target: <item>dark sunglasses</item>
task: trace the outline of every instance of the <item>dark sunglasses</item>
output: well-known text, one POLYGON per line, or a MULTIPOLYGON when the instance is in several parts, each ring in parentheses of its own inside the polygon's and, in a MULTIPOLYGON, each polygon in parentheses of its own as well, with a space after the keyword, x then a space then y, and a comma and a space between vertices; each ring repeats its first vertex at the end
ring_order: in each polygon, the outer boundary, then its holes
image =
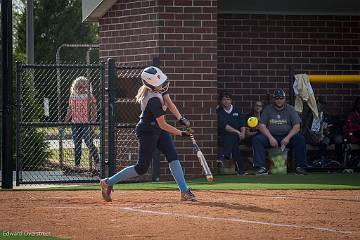
POLYGON ((285 98, 283 97, 274 97, 275 100, 283 100, 285 98))

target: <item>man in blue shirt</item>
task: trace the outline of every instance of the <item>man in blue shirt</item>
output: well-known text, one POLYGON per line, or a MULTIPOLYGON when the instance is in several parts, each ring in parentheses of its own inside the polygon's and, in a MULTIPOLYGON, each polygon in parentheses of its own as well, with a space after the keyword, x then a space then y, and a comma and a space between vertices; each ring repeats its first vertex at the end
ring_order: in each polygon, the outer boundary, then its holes
POLYGON ((219 96, 219 108, 217 109, 218 123, 218 127, 219 145, 223 147, 222 151, 219 152, 218 156, 218 160, 219 165, 223 165, 224 158, 232 153, 232 157, 235 162, 238 175, 245 175, 243 163, 242 159, 240 157, 239 142, 245 139, 245 119, 241 114, 232 104, 232 99, 230 94, 226 92, 222 92, 219 96))

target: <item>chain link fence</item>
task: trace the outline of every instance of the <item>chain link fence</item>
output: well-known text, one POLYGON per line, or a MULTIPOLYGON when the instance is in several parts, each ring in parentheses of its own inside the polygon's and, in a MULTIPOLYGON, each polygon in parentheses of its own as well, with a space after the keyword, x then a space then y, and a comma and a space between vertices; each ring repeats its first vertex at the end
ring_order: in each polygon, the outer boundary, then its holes
MULTIPOLYGON (((127 166, 136 164, 138 160, 138 143, 135 132, 135 127, 141 113, 139 105, 135 100, 135 97, 139 88, 142 84, 141 79, 141 71, 148 66, 143 65, 131 66, 116 66, 114 61, 110 59, 109 66, 109 89, 115 89, 109 93, 110 109, 113 106, 114 114, 113 116, 114 122, 109 124, 114 126, 114 144, 109 143, 110 148, 109 152, 115 151, 113 160, 109 160, 109 175, 111 175, 117 171, 127 166), (116 149, 111 149, 112 144, 116 149)), ((157 160, 145 175, 138 180, 150 180, 153 173, 154 165, 155 163, 155 168, 159 168, 159 163, 157 160)), ((158 65, 158 58, 154 58, 153 63, 154 64, 158 65)), ((109 141, 111 141, 111 128, 110 133, 109 141)))
MULTIPOLYGON (((16 68, 17 89, 16 128, 16 184, 66 183, 97 182, 100 177, 111 176, 126 166, 136 164, 138 157, 138 144, 135 132, 135 127, 141 113, 139 104, 135 102, 135 96, 141 84, 141 72, 146 66, 142 65, 132 66, 117 66, 112 58, 108 63, 108 87, 105 88, 104 81, 105 75, 104 64, 44 64, 30 65, 17 63, 16 68), (87 79, 88 84, 80 84, 78 93, 74 94, 75 84, 74 79, 87 79)), ((152 172, 154 180, 154 168, 159 175, 159 157, 154 154, 155 160, 148 174, 138 180, 149 180, 152 172)), ((154 58, 154 64, 158 65, 158 59, 154 58)))
POLYGON ((98 181, 99 177, 104 175, 104 90, 104 66, 100 64, 88 64, 26 65, 17 63, 17 88, 16 137, 17 185, 21 183, 50 183, 98 181), (83 79, 75 83, 75 79, 83 79))
POLYGON ((139 118, 140 112, 139 104, 135 103, 135 96, 139 87, 142 85, 140 78, 141 72, 144 67, 141 66, 131 69, 118 67, 116 70, 117 71, 116 92, 115 113, 116 131, 117 159, 116 157, 117 165, 121 168, 136 163, 138 156, 138 145, 134 129, 139 118))

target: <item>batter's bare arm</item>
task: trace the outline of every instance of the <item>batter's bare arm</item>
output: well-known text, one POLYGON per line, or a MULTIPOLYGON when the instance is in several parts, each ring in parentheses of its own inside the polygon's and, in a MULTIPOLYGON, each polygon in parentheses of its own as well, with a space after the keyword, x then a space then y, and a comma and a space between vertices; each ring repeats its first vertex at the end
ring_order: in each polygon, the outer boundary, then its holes
POLYGON ((189 135, 193 133, 193 130, 190 128, 186 129, 186 131, 182 131, 172 126, 166 122, 165 117, 164 115, 160 116, 161 117, 156 118, 156 120, 158 124, 161 129, 170 133, 174 135, 181 136, 191 136, 189 135))
POLYGON ((180 113, 178 109, 171 99, 169 94, 165 94, 163 97, 165 105, 169 108, 170 111, 175 117, 179 122, 182 125, 186 127, 190 127, 190 121, 183 117, 180 113))
POLYGON ((169 108, 170 112, 174 115, 177 120, 180 120, 182 116, 181 115, 176 106, 173 102, 172 99, 171 99, 169 94, 165 94, 163 97, 165 105, 169 108))

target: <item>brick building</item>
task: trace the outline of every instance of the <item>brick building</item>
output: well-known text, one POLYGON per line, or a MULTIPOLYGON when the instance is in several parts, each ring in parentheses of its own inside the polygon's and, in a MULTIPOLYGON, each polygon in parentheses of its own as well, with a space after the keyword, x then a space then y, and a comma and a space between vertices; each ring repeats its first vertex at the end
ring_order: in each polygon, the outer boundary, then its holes
MULTIPOLYGON (((100 56, 103 61, 110 57, 115 58, 117 63, 150 64, 153 57, 160 56, 161 67, 171 80, 171 95, 184 114, 193 122, 199 143, 211 164, 216 159, 217 147, 217 125, 215 112, 218 92, 224 89, 230 90, 233 94, 236 105, 245 113, 250 110, 251 102, 255 100, 268 101, 269 94, 276 88, 289 89, 289 68, 294 73, 351 74, 360 74, 360 3, 355 0, 348 0, 346 4, 339 0, 322 1, 318 0, 313 1, 307 0, 302 1, 270 0, 237 1, 233 0, 101 0, 95 1, 83 0, 83 21, 98 21, 100 30, 100 56)), ((314 84, 316 95, 321 95, 326 99, 329 113, 346 113, 350 108, 354 97, 360 95, 360 84, 324 84, 314 84)), ((187 175, 198 175, 201 171, 199 164, 192 152, 189 142, 176 137, 176 144, 187 175)), ((162 162, 161 175, 169 175, 166 162, 162 162)))

